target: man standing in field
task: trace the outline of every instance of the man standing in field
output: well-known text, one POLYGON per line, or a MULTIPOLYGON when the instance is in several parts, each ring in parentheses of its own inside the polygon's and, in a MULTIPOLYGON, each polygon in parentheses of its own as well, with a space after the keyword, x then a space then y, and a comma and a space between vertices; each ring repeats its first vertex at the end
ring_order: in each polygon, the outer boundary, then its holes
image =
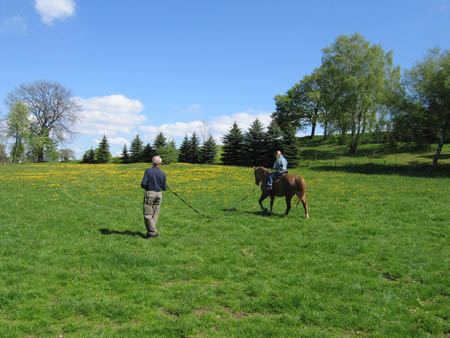
POLYGON ((158 237, 158 232, 156 228, 162 199, 162 190, 167 190, 166 177, 165 173, 160 170, 162 160, 160 156, 154 156, 152 159, 153 167, 146 169, 144 176, 141 183, 141 187, 146 190, 144 198, 144 220, 147 231, 146 238, 158 237))
POLYGON ((287 172, 288 161, 283 157, 282 152, 278 150, 275 155, 276 159, 273 166, 273 169, 275 169, 275 172, 272 172, 267 178, 267 186, 268 186, 267 190, 272 190, 272 186, 275 179, 276 179, 282 175, 287 172))

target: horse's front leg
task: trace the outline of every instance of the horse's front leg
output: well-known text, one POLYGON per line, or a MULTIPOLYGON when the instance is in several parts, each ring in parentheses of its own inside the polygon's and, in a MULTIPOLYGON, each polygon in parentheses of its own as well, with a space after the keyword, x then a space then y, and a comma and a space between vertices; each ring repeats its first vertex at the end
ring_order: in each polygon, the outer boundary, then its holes
POLYGON ((264 192, 262 192, 261 196, 258 202, 259 202, 260 206, 262 210, 262 211, 266 212, 268 210, 263 206, 262 202, 266 199, 268 195, 264 192))
POLYGON ((285 216, 287 216, 291 208, 291 202, 292 196, 286 196, 286 207, 287 207, 285 212, 285 216))
POLYGON ((272 212, 274 201, 275 196, 273 195, 271 195, 270 198, 270 209, 269 213, 271 214, 272 212))

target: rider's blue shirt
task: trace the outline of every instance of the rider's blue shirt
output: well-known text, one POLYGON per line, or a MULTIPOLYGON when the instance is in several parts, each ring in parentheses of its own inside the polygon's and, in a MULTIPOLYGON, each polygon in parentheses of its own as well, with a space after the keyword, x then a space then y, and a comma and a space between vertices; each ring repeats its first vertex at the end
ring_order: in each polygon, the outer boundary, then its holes
POLYGON ((274 162, 273 169, 275 169, 277 173, 281 174, 287 171, 288 161, 282 156, 281 156, 274 162))

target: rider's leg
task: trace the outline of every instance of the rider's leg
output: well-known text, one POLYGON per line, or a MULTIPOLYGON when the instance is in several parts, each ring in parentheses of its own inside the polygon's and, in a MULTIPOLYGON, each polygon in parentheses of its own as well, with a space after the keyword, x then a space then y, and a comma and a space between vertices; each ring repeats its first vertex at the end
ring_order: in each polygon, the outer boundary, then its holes
POLYGON ((267 186, 271 187, 273 184, 274 177, 276 173, 272 173, 268 175, 267 180, 267 186))

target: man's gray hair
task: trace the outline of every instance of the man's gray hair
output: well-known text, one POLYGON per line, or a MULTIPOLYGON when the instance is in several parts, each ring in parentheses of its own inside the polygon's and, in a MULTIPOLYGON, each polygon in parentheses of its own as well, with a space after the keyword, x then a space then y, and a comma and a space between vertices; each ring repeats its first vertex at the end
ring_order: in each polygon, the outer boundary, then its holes
POLYGON ((156 165, 158 165, 162 163, 162 160, 160 156, 154 156, 152 159, 152 163, 156 165))

